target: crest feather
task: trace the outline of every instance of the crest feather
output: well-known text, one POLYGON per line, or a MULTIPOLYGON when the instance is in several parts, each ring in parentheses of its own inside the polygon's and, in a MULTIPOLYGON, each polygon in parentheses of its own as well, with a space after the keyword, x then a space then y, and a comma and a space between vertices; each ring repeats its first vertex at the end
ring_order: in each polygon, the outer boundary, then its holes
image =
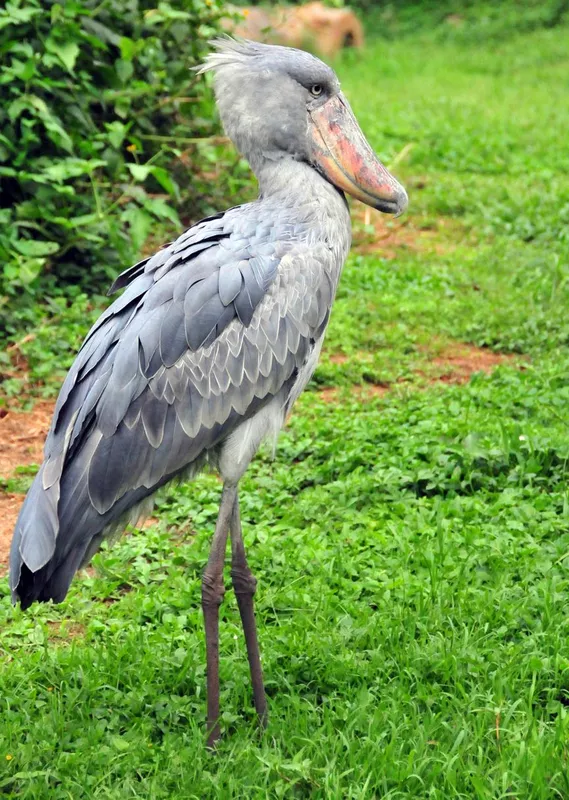
POLYGON ((209 71, 214 71, 221 67, 229 65, 244 64, 251 58, 263 56, 263 50, 268 46, 259 43, 244 39, 231 37, 227 35, 214 38, 209 43, 213 49, 207 56, 202 64, 195 68, 197 74, 203 74, 209 71))

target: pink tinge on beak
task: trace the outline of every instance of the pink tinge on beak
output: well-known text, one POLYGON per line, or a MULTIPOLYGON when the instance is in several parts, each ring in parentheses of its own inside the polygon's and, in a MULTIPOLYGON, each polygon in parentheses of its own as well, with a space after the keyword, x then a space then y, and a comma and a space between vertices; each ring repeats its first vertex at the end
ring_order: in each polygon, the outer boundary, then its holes
POLYGON ((313 159, 324 174, 334 185, 372 207, 387 213, 400 214, 407 208, 408 200, 405 190, 377 158, 360 128, 345 98, 340 94, 332 98, 322 106, 310 112, 313 149, 313 159))

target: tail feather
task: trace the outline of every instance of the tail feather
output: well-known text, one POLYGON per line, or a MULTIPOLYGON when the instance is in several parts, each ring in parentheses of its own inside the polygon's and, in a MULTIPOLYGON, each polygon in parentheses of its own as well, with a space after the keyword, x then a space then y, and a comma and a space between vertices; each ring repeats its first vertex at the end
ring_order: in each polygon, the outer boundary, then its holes
POLYGON ((61 482, 45 490, 42 480, 43 466, 35 479, 24 502, 15 527, 10 558, 10 584, 13 603, 19 602, 24 610, 36 601, 44 602, 51 600, 57 603, 65 598, 74 575, 79 568, 89 562, 99 548, 103 538, 115 529, 139 518, 141 506, 147 514, 153 503, 143 502, 158 489, 142 487, 126 493, 108 512, 101 514, 94 508, 89 497, 87 471, 77 462, 71 464, 62 477, 61 482))
POLYGON ((36 478, 23 504, 15 528, 10 557, 10 585, 13 603, 20 601, 21 607, 26 610, 34 601, 54 599, 57 603, 63 600, 82 554, 77 555, 78 547, 74 547, 68 552, 63 552, 62 541, 58 536, 59 528, 57 513, 57 503, 54 511, 52 504, 51 489, 46 490, 41 486, 41 471, 36 478), (64 572, 67 580, 62 582, 64 572))
POLYGON ((37 600, 61 602, 65 597, 74 574, 81 564, 94 539, 98 537, 99 545, 101 532, 108 523, 110 514, 100 515, 91 504, 88 491, 88 465, 93 443, 88 442, 62 472, 61 466, 58 475, 53 469, 49 472, 50 458, 43 464, 35 478, 22 507, 15 528, 12 544, 10 564, 10 583, 13 603, 20 601, 23 609, 37 600))
POLYGON ((11 547, 10 562, 10 582, 13 602, 16 602, 16 588, 20 581, 22 569, 24 565, 34 574, 41 573, 54 555, 59 525, 57 510, 59 495, 59 482, 45 490, 42 484, 43 472, 42 466, 26 497, 17 520, 11 547))

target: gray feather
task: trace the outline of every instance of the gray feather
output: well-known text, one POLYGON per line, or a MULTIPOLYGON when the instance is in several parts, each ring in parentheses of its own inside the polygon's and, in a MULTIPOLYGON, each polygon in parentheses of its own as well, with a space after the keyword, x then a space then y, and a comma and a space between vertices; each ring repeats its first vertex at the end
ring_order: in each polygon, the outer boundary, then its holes
POLYGON ((242 288, 243 280, 242 275, 238 267, 235 263, 229 262, 222 265, 220 269, 219 280, 219 297, 224 306, 227 306, 235 300, 242 288))

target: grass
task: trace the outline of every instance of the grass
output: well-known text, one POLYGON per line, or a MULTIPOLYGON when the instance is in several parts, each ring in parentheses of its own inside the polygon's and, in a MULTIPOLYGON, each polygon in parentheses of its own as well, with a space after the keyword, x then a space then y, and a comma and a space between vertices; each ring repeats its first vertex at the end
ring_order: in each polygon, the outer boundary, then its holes
MULTIPOLYGON (((16 798, 481 798, 561 798, 569 796, 569 626, 566 609, 569 586, 569 350, 568 184, 567 29, 529 34, 486 46, 435 41, 426 35, 370 46, 362 60, 348 59, 338 66, 345 90, 372 144, 389 163, 411 143, 396 170, 410 189, 411 209, 404 233, 417 241, 393 260, 353 254, 343 276, 322 364, 281 439, 275 461, 261 455, 243 482, 242 509, 251 565, 259 580, 258 619, 271 716, 268 731, 259 738, 252 713, 244 647, 235 602, 229 591, 221 612, 223 740, 216 758, 204 751, 205 657, 200 608, 200 579, 217 511, 220 483, 208 474, 161 497, 155 526, 132 534, 95 558, 96 571, 78 577, 64 605, 36 607, 25 615, 10 607, 5 579, 0 584, 2 725, 0 729, 0 794, 16 798), (422 385, 416 371, 424 372, 433 353, 457 340, 525 356, 463 386, 422 385), (389 395, 363 401, 349 391, 353 383, 393 382, 389 395), (340 386, 338 402, 325 403, 317 390, 323 386, 340 386)), ((35 338, 21 345, 32 372, 44 364, 44 392, 56 384, 45 364, 69 360, 69 347, 98 308, 81 299, 35 328, 35 338)))

